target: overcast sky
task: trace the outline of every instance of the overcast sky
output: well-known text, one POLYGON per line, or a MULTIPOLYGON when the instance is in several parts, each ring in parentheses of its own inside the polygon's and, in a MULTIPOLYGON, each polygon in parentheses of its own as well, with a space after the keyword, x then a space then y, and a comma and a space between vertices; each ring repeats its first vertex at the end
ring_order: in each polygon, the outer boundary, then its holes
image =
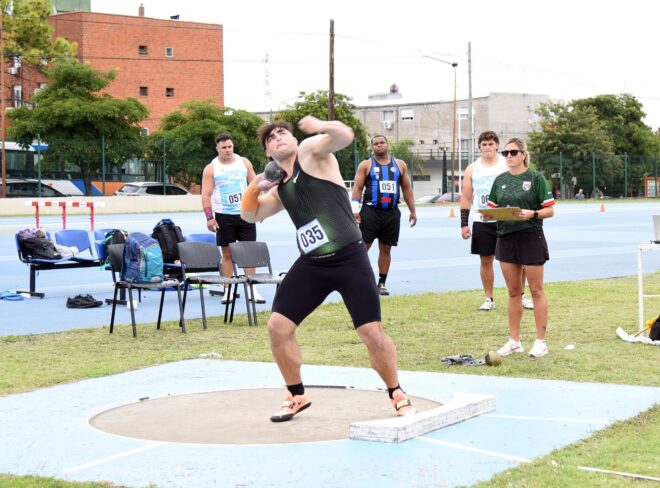
POLYGON ((545 94, 564 101, 604 94, 632 93, 641 102, 647 115, 645 122, 655 130, 660 126, 660 64, 657 58, 657 22, 660 15, 660 4, 646 0, 583 2, 576 0, 555 0, 551 2, 504 0, 497 2, 480 0, 449 2, 423 0, 335 0, 328 2, 309 0, 281 0, 274 2, 242 0, 92 0, 92 11, 136 16, 141 2, 147 17, 165 19, 179 14, 180 20, 221 24, 224 28, 225 84, 225 105, 252 111, 278 110, 294 100, 300 91, 329 89, 329 19, 335 21, 335 90, 351 97, 356 105, 367 104, 367 95, 387 92, 392 82, 398 85, 405 102, 453 100, 454 72, 451 65, 429 59, 423 55, 457 63, 457 91, 459 100, 468 97, 468 42, 472 47, 472 96, 477 97, 493 92, 545 94))

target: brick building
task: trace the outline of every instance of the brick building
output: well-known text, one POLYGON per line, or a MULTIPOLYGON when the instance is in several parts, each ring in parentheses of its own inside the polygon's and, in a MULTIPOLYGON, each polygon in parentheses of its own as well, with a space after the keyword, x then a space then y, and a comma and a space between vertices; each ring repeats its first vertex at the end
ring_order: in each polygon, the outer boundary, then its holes
MULTIPOLYGON (((148 18, 144 16, 144 9, 141 5, 137 17, 80 11, 54 14, 48 18, 56 35, 78 44, 78 59, 102 71, 118 69, 117 78, 105 91, 116 98, 135 98, 148 107, 150 114, 142 125, 150 131, 156 130, 162 116, 178 108, 182 102, 213 97, 220 106, 224 106, 223 25, 148 18)), ((24 94, 27 99, 38 84, 24 94)))

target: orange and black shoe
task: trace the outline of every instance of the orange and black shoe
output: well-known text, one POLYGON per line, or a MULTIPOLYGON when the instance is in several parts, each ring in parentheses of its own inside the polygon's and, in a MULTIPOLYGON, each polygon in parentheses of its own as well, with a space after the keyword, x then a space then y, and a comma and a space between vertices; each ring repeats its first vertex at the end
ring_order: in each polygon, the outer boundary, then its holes
POLYGON ((406 395, 401 389, 396 389, 393 393, 391 401, 396 412, 398 416, 402 416, 415 414, 416 411, 410 400, 406 395))
POLYGON ((291 420, 296 414, 311 406, 311 400, 307 394, 293 396, 290 392, 287 392, 287 397, 281 407, 280 411, 271 416, 270 419, 273 422, 282 422, 291 420))

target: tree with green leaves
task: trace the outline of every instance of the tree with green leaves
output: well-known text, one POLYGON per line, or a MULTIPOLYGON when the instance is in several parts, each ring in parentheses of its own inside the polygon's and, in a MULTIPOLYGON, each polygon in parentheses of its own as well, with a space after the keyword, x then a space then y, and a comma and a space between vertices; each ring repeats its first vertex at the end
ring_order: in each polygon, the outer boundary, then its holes
MULTIPOLYGON (((342 177, 346 180, 353 180, 357 166, 361 159, 360 155, 365 155, 368 151, 367 131, 365 126, 356 115, 356 107, 348 96, 337 93, 335 97, 335 119, 342 122, 352 128, 355 136, 354 143, 335 154, 338 160, 342 177)), ((276 119, 286 120, 294 127, 294 136, 300 141, 309 136, 298 129, 297 124, 305 115, 312 115, 323 120, 327 120, 329 94, 327 90, 320 90, 311 93, 301 92, 299 96, 304 100, 296 102, 276 115, 276 119)))
POLYGON ((143 156, 144 141, 139 124, 148 116, 148 109, 134 98, 120 100, 101 92, 115 79, 115 71, 102 72, 76 60, 66 58, 55 61, 47 71, 48 85, 33 97, 34 108, 18 107, 7 114, 15 122, 9 130, 9 136, 26 147, 34 141, 39 140, 49 145, 44 155, 45 166, 66 162, 72 170, 80 172, 85 185, 86 194, 91 195, 91 183, 102 165, 102 150, 107 164, 122 164, 126 159, 143 156))
POLYGON ((52 59, 75 56, 77 48, 76 43, 69 43, 66 39, 59 37, 53 40, 52 35, 53 28, 47 21, 52 12, 52 5, 50 0, 0 0, 4 41, 5 45, 5 56, 16 56, 20 58, 22 64, 29 63, 38 71, 44 71, 52 59))
POLYGON ((563 184, 567 186, 569 194, 574 194, 575 186, 593 190, 594 164, 594 155, 598 157, 595 186, 601 187, 610 186, 615 179, 620 177, 623 167, 622 159, 615 154, 615 148, 611 138, 594 108, 587 106, 575 107, 569 104, 550 102, 540 105, 536 112, 540 117, 540 130, 530 133, 529 149, 533 160, 539 169, 548 177, 559 183, 558 179, 560 171, 563 184))
POLYGON ((200 183, 203 169, 213 158, 217 156, 215 138, 219 133, 227 133, 231 135, 234 143, 235 152, 251 161, 257 174, 263 169, 266 159, 257 137, 257 130, 265 122, 260 117, 247 111, 218 106, 213 98, 203 100, 193 100, 181 104, 180 109, 163 116, 158 130, 149 136, 148 152, 151 157, 160 161, 165 160, 167 175, 188 186, 193 183, 200 183))
POLYGON ((660 140, 654 134, 651 127, 647 126, 643 121, 645 114, 640 103, 633 95, 627 94, 615 95, 607 94, 590 98, 580 99, 573 101, 573 107, 579 108, 588 107, 594 107, 605 130, 611 136, 614 146, 614 150, 617 155, 624 157, 627 168, 627 173, 622 180, 626 179, 629 187, 627 194, 631 196, 642 191, 643 177, 652 173, 660 151, 660 140))

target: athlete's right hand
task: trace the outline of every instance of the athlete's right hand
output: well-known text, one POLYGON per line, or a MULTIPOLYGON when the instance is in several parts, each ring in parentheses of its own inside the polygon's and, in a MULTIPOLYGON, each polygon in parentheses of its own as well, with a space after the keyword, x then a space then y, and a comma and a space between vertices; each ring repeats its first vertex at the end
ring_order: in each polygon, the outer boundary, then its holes
POLYGON ((471 233, 470 228, 469 226, 463 226, 461 229, 461 235, 463 239, 468 239, 471 237, 471 233))
POLYGON ((211 220, 207 220, 207 229, 211 232, 216 232, 217 230, 217 223, 215 219, 209 219, 211 220))
POLYGON ((360 224, 361 222, 361 217, 359 213, 354 213, 354 218, 357 224, 360 224))
POLYGON ((264 173, 260 173, 256 175, 254 180, 258 189, 264 192, 266 192, 280 183, 279 181, 273 181, 275 182, 270 181, 265 177, 264 173))

